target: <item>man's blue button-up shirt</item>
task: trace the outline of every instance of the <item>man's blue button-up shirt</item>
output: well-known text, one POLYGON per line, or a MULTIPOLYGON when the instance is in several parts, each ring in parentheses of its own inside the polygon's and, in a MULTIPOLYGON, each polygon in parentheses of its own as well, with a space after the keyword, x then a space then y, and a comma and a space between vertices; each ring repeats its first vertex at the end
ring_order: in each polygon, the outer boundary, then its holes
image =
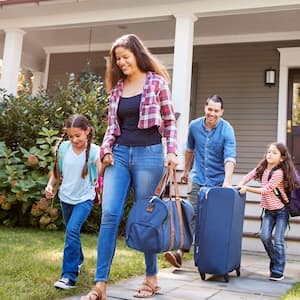
POLYGON ((185 150, 194 152, 194 160, 192 169, 190 173, 191 180, 195 183, 202 186, 209 186, 207 187, 222 185, 225 177, 225 163, 228 161, 236 162, 236 142, 233 128, 228 122, 221 118, 219 118, 217 125, 209 131, 205 126, 205 116, 192 121, 189 126, 188 137, 185 150))

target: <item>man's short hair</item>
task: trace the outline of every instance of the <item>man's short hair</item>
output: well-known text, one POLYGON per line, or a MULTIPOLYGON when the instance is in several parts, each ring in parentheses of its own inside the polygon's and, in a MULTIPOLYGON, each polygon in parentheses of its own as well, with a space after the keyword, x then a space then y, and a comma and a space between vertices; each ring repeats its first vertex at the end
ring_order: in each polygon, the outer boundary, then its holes
POLYGON ((220 96, 216 95, 212 95, 214 96, 209 96, 206 101, 206 105, 208 105, 208 102, 211 101, 215 102, 216 103, 220 103, 221 105, 221 109, 223 109, 223 100, 220 96))

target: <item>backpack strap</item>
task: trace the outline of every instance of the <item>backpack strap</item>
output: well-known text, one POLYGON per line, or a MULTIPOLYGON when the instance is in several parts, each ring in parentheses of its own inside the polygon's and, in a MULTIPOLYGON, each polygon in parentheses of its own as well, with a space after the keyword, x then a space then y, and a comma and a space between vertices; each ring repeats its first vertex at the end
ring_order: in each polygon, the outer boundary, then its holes
POLYGON ((59 171, 61 175, 62 173, 63 159, 65 154, 69 147, 70 147, 71 143, 70 141, 63 141, 60 145, 58 151, 58 161, 59 171))
MULTIPOLYGON (((282 203, 283 203, 288 215, 288 227, 290 231, 290 224, 289 220, 290 216, 288 208, 288 203, 284 200, 280 191, 278 188, 275 188, 273 191, 273 192, 282 203)), ((271 179, 273 172, 277 169, 279 168, 276 168, 271 170, 268 177, 268 182, 271 179)))
POLYGON ((89 159, 88 165, 89 163, 89 170, 90 180, 93 185, 98 186, 98 171, 96 165, 96 161, 99 156, 99 154, 96 147, 92 144, 91 143, 89 159))
MULTIPOLYGON (((275 188, 273 191, 273 192, 277 197, 277 198, 281 200, 281 202, 285 205, 283 206, 287 207, 288 203, 284 200, 280 191, 278 188, 275 188)), ((268 177, 268 181, 270 180, 272 176, 274 171, 279 168, 274 168, 276 169, 272 169, 269 174, 268 177)))

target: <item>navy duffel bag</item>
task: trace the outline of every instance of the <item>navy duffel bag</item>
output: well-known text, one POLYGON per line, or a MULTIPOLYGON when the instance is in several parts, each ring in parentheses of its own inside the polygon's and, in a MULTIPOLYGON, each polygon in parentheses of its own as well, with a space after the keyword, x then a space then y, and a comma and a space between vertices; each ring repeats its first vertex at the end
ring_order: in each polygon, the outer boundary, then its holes
POLYGON ((194 214, 194 210, 192 206, 188 201, 179 198, 178 185, 176 181, 175 172, 169 169, 164 175, 157 188, 154 196, 145 199, 134 204, 129 213, 126 225, 125 235, 126 243, 129 247, 145 253, 160 253, 172 250, 183 249, 188 250, 192 244, 193 238, 192 230, 190 225, 194 214), (164 189, 165 184, 170 178, 170 190, 171 192, 174 184, 175 196, 174 200, 170 195, 169 199, 161 199, 162 190, 158 189, 164 189))

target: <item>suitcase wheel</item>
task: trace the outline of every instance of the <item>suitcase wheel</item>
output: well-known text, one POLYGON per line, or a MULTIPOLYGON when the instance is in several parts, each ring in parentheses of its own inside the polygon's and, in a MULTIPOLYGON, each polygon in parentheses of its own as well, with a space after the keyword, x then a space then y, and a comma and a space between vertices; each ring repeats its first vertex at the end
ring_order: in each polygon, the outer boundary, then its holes
POLYGON ((225 274, 224 277, 225 282, 228 283, 229 281, 229 275, 227 274, 225 274))
POLYGON ((236 271, 237 276, 240 277, 240 268, 237 268, 236 271))
POLYGON ((205 274, 205 273, 200 272, 201 279, 204 280, 205 280, 206 275, 205 274))

